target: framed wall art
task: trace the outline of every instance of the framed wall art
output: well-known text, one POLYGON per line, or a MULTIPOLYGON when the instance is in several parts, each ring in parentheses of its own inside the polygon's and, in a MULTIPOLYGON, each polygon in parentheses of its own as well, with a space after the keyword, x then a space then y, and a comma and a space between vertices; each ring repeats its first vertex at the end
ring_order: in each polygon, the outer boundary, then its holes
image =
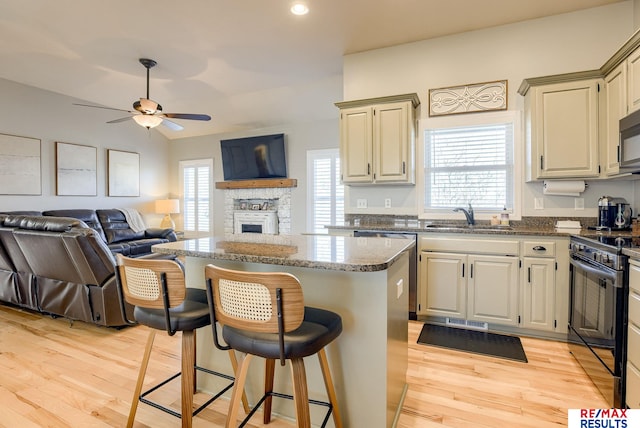
POLYGON ((4 134, 0 134, 0 194, 9 195, 42 195, 41 174, 41 140, 39 139, 4 134))
POLYGON ((429 116, 437 116, 466 113, 502 110, 507 110, 507 80, 472 84, 434 89, 429 89, 429 116))
POLYGON ((60 196, 97 196, 97 151, 96 147, 74 144, 60 142, 56 142, 56 194, 60 196))
POLYGON ((108 149, 107 154, 108 186, 107 192, 109 196, 117 196, 136 197, 140 195, 139 186, 139 153, 122 151, 108 149))

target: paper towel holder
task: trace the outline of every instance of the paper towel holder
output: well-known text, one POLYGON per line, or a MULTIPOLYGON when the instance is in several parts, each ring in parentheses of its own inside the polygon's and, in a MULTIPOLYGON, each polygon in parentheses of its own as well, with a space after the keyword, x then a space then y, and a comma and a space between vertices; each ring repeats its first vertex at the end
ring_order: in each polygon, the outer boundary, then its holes
POLYGON ((578 197, 590 186, 583 180, 544 180, 543 185, 543 194, 551 196, 567 196, 578 197))

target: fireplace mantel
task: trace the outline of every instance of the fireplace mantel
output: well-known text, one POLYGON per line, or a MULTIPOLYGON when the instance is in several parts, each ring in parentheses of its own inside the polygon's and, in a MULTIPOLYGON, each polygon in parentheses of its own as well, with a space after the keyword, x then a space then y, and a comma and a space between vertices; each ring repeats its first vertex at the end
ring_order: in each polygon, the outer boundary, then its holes
POLYGON ((297 179, 258 179, 256 180, 248 180, 230 181, 216 182, 216 189, 241 189, 264 188, 288 188, 297 187, 297 179))

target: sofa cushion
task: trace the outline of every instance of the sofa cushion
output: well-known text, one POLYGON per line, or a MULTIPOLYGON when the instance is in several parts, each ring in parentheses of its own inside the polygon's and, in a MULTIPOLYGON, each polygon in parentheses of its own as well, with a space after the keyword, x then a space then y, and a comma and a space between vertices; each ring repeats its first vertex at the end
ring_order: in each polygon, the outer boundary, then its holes
POLYGON ((106 242, 107 242, 105 234, 95 210, 89 209, 64 209, 60 210, 51 210, 45 211, 41 214, 45 216, 66 217, 75 218, 83 221, 87 225, 96 231, 101 238, 106 242))
POLYGON ((71 218, 61 217, 31 216, 22 216, 19 225, 20 229, 39 231, 58 232, 65 232, 69 231, 73 228, 89 228, 86 224, 80 220, 71 218))
POLYGON ((104 209, 102 210, 96 210, 100 222, 103 228, 108 245, 109 244, 125 241, 137 240, 145 237, 145 231, 138 232, 134 232, 129 226, 124 215, 120 210, 114 209, 104 209))
POLYGON ((137 257, 141 255, 152 253, 151 249, 152 245, 160 244, 170 242, 165 239, 153 238, 151 239, 141 239, 127 242, 130 248, 129 249, 131 257, 137 257))
POLYGON ((113 254, 121 254, 125 256, 129 256, 130 254, 130 245, 126 242, 119 242, 117 243, 113 243, 107 244, 108 247, 113 254))

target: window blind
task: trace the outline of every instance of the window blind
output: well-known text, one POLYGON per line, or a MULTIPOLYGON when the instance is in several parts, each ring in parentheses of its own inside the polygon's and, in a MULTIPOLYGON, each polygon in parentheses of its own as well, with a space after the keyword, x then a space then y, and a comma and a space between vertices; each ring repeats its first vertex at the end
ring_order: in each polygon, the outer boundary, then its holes
POLYGON ((316 150, 308 152, 308 169, 310 180, 309 184, 310 228, 313 233, 327 233, 325 226, 331 224, 338 225, 343 224, 344 218, 344 188, 340 181, 340 162, 338 150, 316 150))
POLYGON ((514 167, 513 142, 513 123, 503 123, 487 125, 425 130, 425 211, 448 210, 471 203, 475 209, 494 211, 513 208, 513 171, 514 167))
POLYGON ((183 226, 185 232, 210 232, 211 216, 211 182, 212 170, 211 161, 207 159, 200 161, 189 161, 181 162, 183 189, 183 203, 184 207, 183 218, 183 226))

